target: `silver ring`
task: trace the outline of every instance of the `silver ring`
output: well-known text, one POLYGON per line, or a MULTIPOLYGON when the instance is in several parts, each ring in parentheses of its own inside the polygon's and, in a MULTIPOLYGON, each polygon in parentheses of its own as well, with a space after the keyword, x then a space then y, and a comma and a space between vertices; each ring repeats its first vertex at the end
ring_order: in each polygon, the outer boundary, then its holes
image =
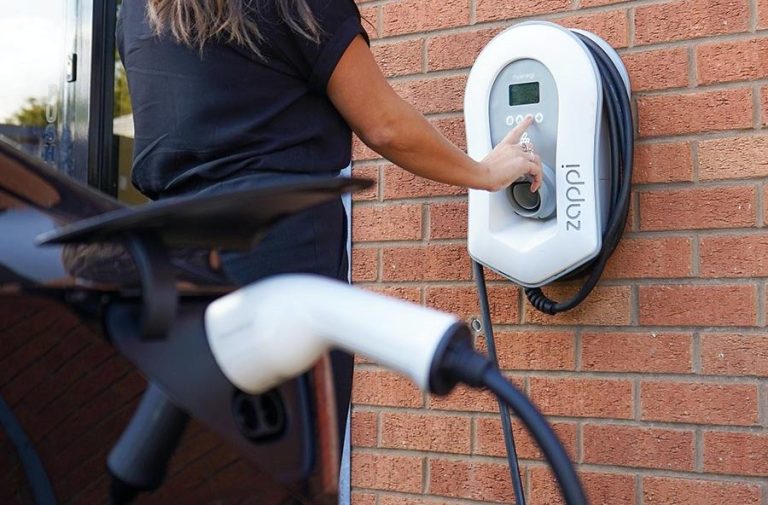
POLYGON ((523 151, 524 152, 533 152, 533 148, 531 147, 530 143, 525 142, 520 144, 523 151))

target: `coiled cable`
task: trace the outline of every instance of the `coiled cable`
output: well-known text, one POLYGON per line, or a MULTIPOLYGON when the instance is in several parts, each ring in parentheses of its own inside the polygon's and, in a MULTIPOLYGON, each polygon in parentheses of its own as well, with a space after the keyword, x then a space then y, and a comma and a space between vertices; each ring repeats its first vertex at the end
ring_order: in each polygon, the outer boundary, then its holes
POLYGON ((610 257, 622 236, 629 209, 631 188, 634 143, 632 117, 630 99, 623 80, 614 63, 601 47, 587 36, 574 32, 588 48, 594 59, 601 77, 604 98, 603 102, 608 119, 611 160, 610 164, 612 179, 608 222, 603 235, 603 245, 597 257, 584 271, 589 271, 586 280, 576 294, 567 301, 559 302, 552 300, 545 295, 541 288, 525 288, 525 294, 529 301, 537 310, 552 315, 572 309, 581 303, 589 295, 596 285, 610 257))

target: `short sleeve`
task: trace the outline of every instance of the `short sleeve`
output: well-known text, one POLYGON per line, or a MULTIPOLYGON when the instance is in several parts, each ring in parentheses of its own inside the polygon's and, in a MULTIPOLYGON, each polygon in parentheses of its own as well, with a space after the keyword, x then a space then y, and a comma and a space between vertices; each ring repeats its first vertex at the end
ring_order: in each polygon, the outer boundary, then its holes
POLYGON ((353 0, 306 0, 316 18, 321 29, 320 42, 316 43, 305 38, 298 34, 294 34, 305 59, 309 66, 309 83, 311 88, 317 92, 325 93, 332 74, 342 56, 354 38, 358 35, 363 35, 368 43, 368 35, 362 25, 360 13, 353 0))

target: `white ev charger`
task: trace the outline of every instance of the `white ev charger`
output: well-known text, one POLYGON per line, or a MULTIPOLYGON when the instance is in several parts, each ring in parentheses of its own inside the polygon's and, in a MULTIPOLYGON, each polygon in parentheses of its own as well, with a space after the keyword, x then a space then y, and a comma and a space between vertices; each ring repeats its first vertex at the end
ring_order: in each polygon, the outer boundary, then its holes
POLYGON ((624 226, 631 166, 631 145, 627 160, 621 160, 621 139, 617 137, 622 127, 631 144, 631 112, 618 94, 630 94, 629 78, 619 56, 604 40, 589 32, 566 29, 549 22, 526 22, 515 26, 496 36, 481 52, 470 73, 465 94, 465 119, 469 155, 476 160, 484 158, 505 135, 529 113, 534 119, 523 140, 533 143, 544 164, 544 181, 538 193, 530 193, 530 181, 522 180, 499 192, 469 191, 468 249, 473 260, 530 289, 543 286, 578 269, 596 258, 607 245, 612 252, 614 238, 604 239, 612 215, 624 226), (606 105, 614 106, 613 114, 606 105), (622 188, 627 194, 622 200, 622 188))
MULTIPOLYGON (((484 159, 505 136, 529 114, 535 119, 520 142, 533 144, 543 163, 542 187, 535 193, 530 191, 531 181, 525 178, 498 192, 469 190, 468 246, 477 283, 489 358, 497 360, 483 265, 525 287, 526 297, 536 309, 551 315, 568 310, 582 302, 594 287, 622 234, 629 206, 633 149, 633 126, 628 73, 617 53, 599 36, 580 30, 570 30, 552 23, 535 21, 518 24, 497 35, 482 51, 471 70, 466 89, 464 112, 469 156, 477 160, 484 159), (560 278, 586 273, 586 279, 576 294, 562 303, 548 299, 540 287, 560 278)), ((516 503, 526 505, 508 409, 500 402, 501 420, 516 503)))

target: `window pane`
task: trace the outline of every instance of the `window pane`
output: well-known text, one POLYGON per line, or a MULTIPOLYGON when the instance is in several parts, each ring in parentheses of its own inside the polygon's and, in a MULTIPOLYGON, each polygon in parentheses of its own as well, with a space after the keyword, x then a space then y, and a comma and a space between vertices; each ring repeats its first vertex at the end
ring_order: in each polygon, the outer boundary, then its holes
POLYGON ((62 93, 65 87, 67 62, 66 23, 67 1, 25 0, 12 2, 3 2, 0 6, 0 68, 0 137, 14 144, 26 152, 35 155, 68 172, 71 164, 72 135, 64 120, 62 93))
POLYGON ((113 139, 115 144, 116 160, 118 175, 118 199, 128 204, 138 204, 146 202, 147 198, 135 189, 131 182, 131 174, 133 150, 134 128, 132 111, 125 70, 121 63, 118 55, 115 55, 115 87, 114 100, 113 139))

